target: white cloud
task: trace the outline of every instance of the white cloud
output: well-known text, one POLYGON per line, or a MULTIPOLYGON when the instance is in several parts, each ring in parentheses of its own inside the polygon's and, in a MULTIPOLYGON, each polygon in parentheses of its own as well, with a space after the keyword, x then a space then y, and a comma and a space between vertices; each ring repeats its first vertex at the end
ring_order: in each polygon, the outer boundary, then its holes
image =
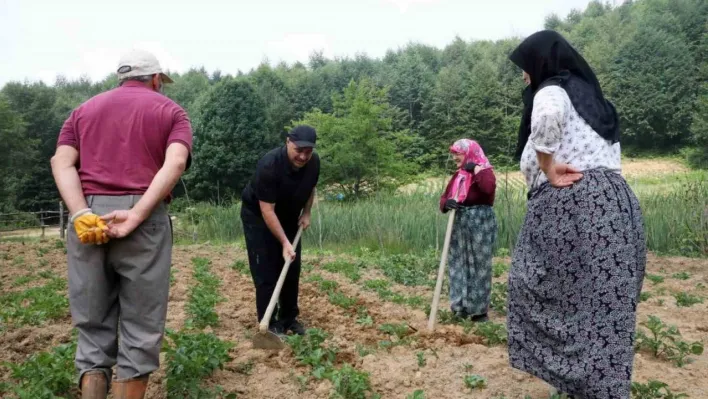
POLYGON ((437 3, 442 0, 382 0, 386 3, 393 4, 398 8, 400 12, 405 13, 409 9, 415 6, 422 5, 428 5, 437 3))

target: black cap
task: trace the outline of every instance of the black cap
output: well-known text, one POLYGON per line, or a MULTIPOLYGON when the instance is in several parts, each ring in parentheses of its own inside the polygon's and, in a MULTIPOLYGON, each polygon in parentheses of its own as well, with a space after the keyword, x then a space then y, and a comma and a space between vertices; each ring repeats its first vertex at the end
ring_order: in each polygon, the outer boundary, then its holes
POLYGON ((296 146, 301 147, 315 147, 316 141, 316 132, 314 128, 310 126, 304 125, 300 125, 293 128, 288 135, 290 139, 296 146))

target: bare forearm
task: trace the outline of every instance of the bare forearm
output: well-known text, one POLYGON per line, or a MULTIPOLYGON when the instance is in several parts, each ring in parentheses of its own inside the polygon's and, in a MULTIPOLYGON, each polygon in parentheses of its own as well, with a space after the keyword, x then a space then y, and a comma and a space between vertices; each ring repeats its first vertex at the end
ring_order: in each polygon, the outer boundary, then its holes
POLYGON ((289 241, 274 211, 272 210, 262 210, 262 214, 267 226, 271 232, 282 245, 289 241))
POLYGON ((313 190, 306 204, 305 205, 303 212, 305 214, 309 214, 311 213, 311 209, 313 204, 316 193, 316 188, 313 188, 313 190))
POLYGON ((540 169, 548 176, 549 172, 553 172, 551 167, 553 164, 553 155, 540 152, 536 151, 537 157, 537 161, 538 159, 540 169))
POLYGON ((70 215, 72 215, 79 211, 88 207, 85 197, 83 193, 80 179, 77 170, 75 166, 53 166, 52 171, 56 184, 61 196, 69 211, 70 215))
POLYGON ((153 179, 150 185, 142 197, 132 209, 144 220, 149 216, 158 204, 166 198, 178 181, 184 170, 184 165, 178 163, 174 164, 165 164, 158 172, 153 179))

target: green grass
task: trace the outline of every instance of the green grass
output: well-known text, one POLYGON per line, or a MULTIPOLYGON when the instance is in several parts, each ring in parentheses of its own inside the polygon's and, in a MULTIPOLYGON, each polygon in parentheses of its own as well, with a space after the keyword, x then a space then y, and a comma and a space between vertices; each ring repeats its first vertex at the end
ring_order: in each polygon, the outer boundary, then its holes
MULTIPOLYGON (((424 253, 432 251, 438 255, 442 247, 448 217, 438 211, 439 191, 420 190, 409 194, 395 194, 385 193, 354 202, 323 201, 313 209, 313 223, 303 237, 304 248, 325 248, 337 251, 356 251, 362 248, 383 253, 424 253)), ((649 249, 658 253, 687 255, 708 255, 708 216, 705 211, 708 201, 708 173, 699 172, 660 178, 663 183, 670 180, 670 184, 658 184, 654 179, 637 179, 629 182, 637 194, 642 208, 649 249)), ((239 215, 240 205, 216 206, 201 203, 192 205, 190 213, 180 213, 177 231, 178 240, 191 242, 196 235, 197 241, 230 242, 243 240, 243 233, 239 215)), ((511 252, 526 211, 526 190, 523 186, 506 189, 500 176, 494 208, 498 224, 497 255, 511 252)))

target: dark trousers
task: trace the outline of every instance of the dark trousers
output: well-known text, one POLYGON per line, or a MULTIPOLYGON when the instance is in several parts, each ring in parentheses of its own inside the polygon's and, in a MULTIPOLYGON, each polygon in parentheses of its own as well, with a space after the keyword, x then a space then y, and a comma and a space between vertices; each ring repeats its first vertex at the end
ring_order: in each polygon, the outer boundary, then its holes
MULTIPOLYGON (((248 255, 250 269, 256 292, 256 305, 259 323, 264 316, 285 262, 282 253, 282 246, 270 231, 265 222, 259 215, 255 215, 250 210, 242 208, 241 215, 248 255)), ((301 246, 299 242, 296 251, 297 256, 290 266, 280 293, 279 300, 270 322, 271 326, 276 321, 286 326, 297 318, 299 314, 298 302, 299 284, 301 265, 301 246)), ((297 233, 297 219, 292 223, 281 223, 282 227, 291 244, 297 233)))

